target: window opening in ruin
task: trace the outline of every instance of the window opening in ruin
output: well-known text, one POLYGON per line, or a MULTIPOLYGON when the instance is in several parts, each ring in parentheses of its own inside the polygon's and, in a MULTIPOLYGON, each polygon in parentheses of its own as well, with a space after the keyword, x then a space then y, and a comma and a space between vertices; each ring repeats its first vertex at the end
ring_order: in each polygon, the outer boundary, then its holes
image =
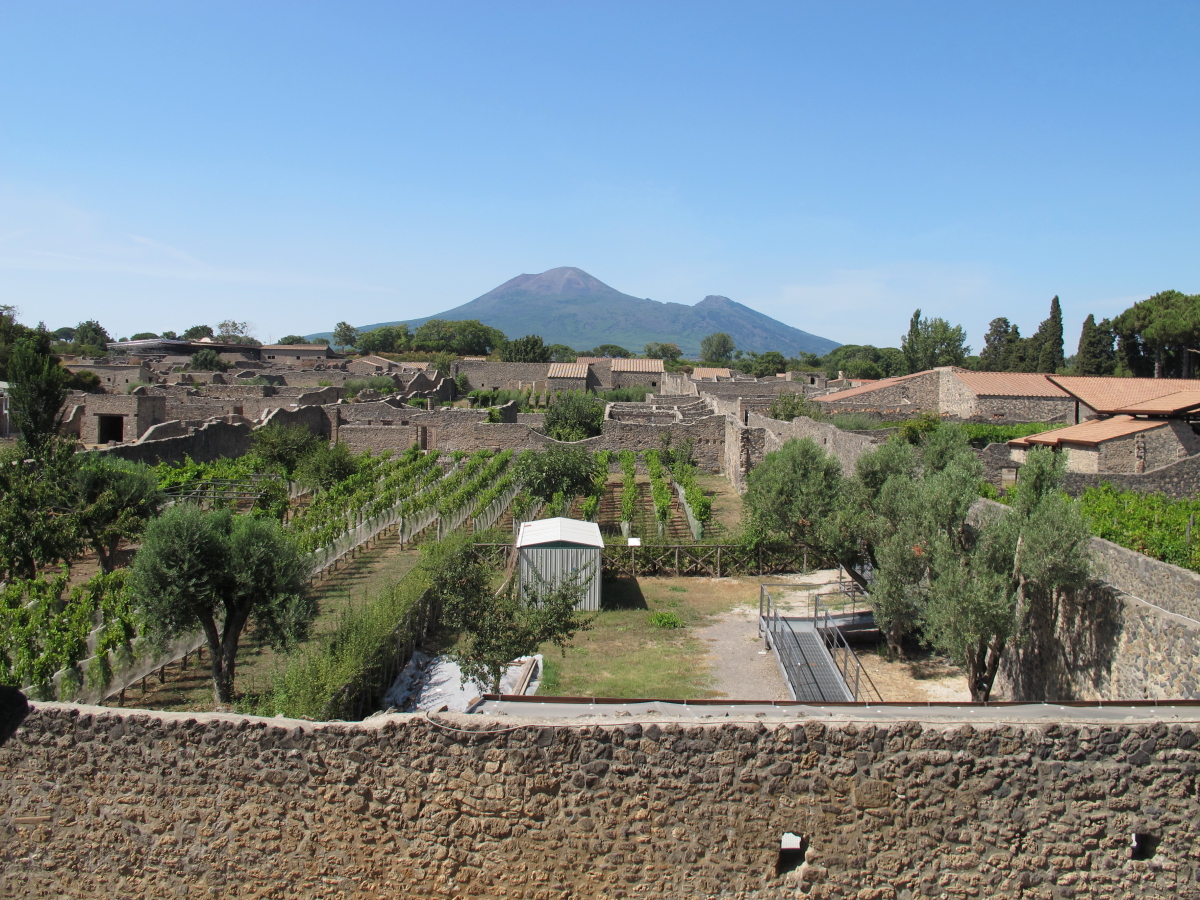
POLYGON ((98 443, 123 442, 123 431, 124 417, 119 415, 98 415, 98 443))
POLYGON ((1154 857, 1159 843, 1159 838, 1151 834, 1139 833, 1132 834, 1130 857, 1133 860, 1148 860, 1154 857))
POLYGON ((809 843, 807 837, 788 832, 782 835, 775 870, 777 876, 793 871, 804 863, 809 843))

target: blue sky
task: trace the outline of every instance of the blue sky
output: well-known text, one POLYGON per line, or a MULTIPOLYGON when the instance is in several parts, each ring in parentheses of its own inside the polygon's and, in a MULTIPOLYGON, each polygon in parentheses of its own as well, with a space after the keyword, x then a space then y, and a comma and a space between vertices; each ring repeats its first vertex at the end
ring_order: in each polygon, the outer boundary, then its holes
POLYGON ((990 318, 1006 314, 1030 334, 1059 294, 1071 353, 1084 315, 1108 316, 1161 289, 1200 292, 1200 169, 1198 155, 1200 3, 526 3, 38 2, 0 3, 0 300, 53 327, 97 317, 115 335, 248 319, 260 339, 430 314, 461 304, 520 273, 573 264, 629 294, 688 304, 721 293, 805 330, 842 342, 896 345, 915 306, 965 326, 977 350, 990 318))

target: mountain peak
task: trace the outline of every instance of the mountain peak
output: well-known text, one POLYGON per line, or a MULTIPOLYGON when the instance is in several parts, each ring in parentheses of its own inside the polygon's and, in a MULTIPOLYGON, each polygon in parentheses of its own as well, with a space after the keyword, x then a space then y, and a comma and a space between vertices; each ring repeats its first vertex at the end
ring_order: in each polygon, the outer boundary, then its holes
MULTIPOLYGON (((551 269, 541 273, 519 275, 470 302, 430 318, 453 320, 477 319, 513 338, 528 334, 540 334, 547 344, 559 343, 582 350, 611 342, 638 353, 649 342, 674 342, 685 354, 698 355, 702 338, 717 331, 730 333, 739 349, 755 351, 777 350, 789 356, 804 352, 826 353, 838 344, 787 325, 721 295, 710 295, 694 306, 649 300, 624 294, 578 268, 569 266, 551 269)), ((360 327, 362 333, 398 321, 360 327)), ((406 322, 413 329, 428 320, 423 318, 406 322)))
POLYGON ((618 291, 605 284, 581 269, 574 267, 559 267, 537 274, 522 274, 508 281, 484 295, 482 297, 502 296, 518 291, 528 294, 547 296, 581 297, 585 298, 621 295, 618 291))

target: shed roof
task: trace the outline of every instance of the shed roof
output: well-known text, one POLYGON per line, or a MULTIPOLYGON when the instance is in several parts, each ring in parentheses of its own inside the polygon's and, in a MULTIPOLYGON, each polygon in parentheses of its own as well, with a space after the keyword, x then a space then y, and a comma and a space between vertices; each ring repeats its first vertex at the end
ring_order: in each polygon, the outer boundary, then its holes
POLYGON ((974 393, 981 396, 1022 397, 1069 397, 1068 392, 1050 380, 1046 374, 1034 373, 981 372, 957 370, 953 374, 974 393))
POLYGON ((1091 408, 1101 413, 1114 413, 1128 409, 1132 406, 1179 392, 1200 390, 1200 379, 1131 378, 1096 376, 1046 376, 1091 408))
POLYGON ((715 378, 719 377, 726 378, 730 377, 730 368, 720 367, 695 367, 691 375, 692 379, 715 378))
POLYGON ((588 365, 585 363, 552 363, 549 367, 547 378, 586 378, 588 373, 588 365))
POLYGON ((1024 437, 1009 441, 1008 446, 1024 448, 1030 445, 1057 446, 1063 443, 1098 445, 1106 441, 1124 437, 1141 432, 1155 429, 1167 425, 1161 420, 1137 419, 1131 416, 1122 415, 1111 418, 1091 420, 1077 425, 1024 437))
POLYGON ((557 543, 565 543, 591 547, 603 548, 604 544, 598 524, 561 517, 552 518, 522 523, 516 544, 517 548, 557 543))
POLYGON ((614 358, 611 362, 611 372, 631 372, 652 373, 665 371, 663 360, 659 359, 634 359, 614 358))
POLYGON ((1200 390, 1186 390, 1169 394, 1153 399, 1129 405, 1120 411, 1128 413, 1144 415, 1170 415, 1180 413, 1200 407, 1200 390))

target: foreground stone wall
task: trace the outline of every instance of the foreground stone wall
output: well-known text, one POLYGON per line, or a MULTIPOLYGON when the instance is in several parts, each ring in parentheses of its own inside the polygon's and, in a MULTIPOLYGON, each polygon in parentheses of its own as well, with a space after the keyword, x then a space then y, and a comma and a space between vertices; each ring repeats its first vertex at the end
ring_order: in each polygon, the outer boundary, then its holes
POLYGON ((351 726, 208 715, 154 714, 41 704, 0 753, 0 831, 4 835, 1 890, 5 896, 135 897, 591 897, 896 898, 928 897, 1195 898, 1197 856, 1191 824, 1200 814, 1195 781, 1200 765, 1196 723, 924 726, 917 722, 730 721, 698 727, 636 719, 607 724, 530 725, 514 719, 384 717, 351 726), (800 834, 809 845, 803 866, 777 873, 782 833, 800 834), (1156 847, 1150 861, 1130 860, 1131 835, 1144 834, 1156 847))
MULTIPOLYGON (((993 691, 994 698, 1022 701, 1200 700, 1200 575, 1093 536, 1089 543, 1095 581, 1082 591, 1032 603, 1021 636, 1008 642, 993 691)), ((971 507, 970 520, 975 525, 994 515, 1006 515, 1009 508, 982 498, 971 507)))

